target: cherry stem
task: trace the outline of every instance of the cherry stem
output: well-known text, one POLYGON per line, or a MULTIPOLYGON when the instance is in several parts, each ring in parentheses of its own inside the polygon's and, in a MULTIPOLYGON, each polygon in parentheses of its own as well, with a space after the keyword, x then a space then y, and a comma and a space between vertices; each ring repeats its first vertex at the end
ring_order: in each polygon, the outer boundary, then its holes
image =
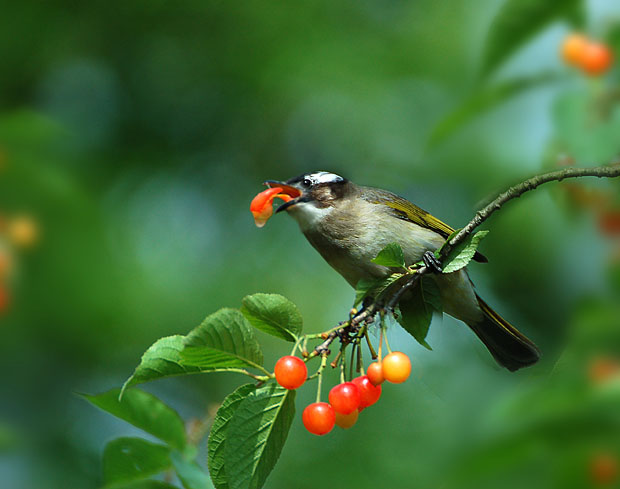
POLYGON ((381 322, 380 331, 380 335, 378 353, 378 361, 381 362, 382 360, 382 351, 384 336, 384 327, 383 322, 381 322))
POLYGON ((361 343, 360 345, 361 338, 358 338, 357 343, 357 362, 356 371, 362 375, 363 375, 363 363, 362 352, 361 343))
POLYGON ((298 349, 301 342, 304 338, 304 336, 301 336, 296 339, 294 346, 290 354, 292 356, 294 356, 296 352, 297 348, 298 349))
POLYGON ((321 395, 322 377, 323 371, 327 363, 327 355, 323 353, 321 361, 321 364, 317 373, 318 377, 317 394, 316 398, 316 402, 319 403, 320 401, 321 395))
POLYGON ((330 365, 332 368, 336 368, 341 362, 342 358, 342 348, 338 353, 335 358, 331 363, 330 365))
POLYGON ((352 380, 354 371, 354 363, 355 357, 356 345, 354 342, 352 346, 351 355, 349 369, 349 380, 352 380))
POLYGON ((366 340, 367 344, 368 347, 371 354, 371 358, 374 360, 378 359, 377 358, 377 353, 374 348, 371 342, 367 329, 366 329, 364 333, 364 336, 366 340))
POLYGON ((392 350, 389 343, 387 336, 387 333, 385 336, 385 342, 388 352, 388 353, 392 353, 392 350))

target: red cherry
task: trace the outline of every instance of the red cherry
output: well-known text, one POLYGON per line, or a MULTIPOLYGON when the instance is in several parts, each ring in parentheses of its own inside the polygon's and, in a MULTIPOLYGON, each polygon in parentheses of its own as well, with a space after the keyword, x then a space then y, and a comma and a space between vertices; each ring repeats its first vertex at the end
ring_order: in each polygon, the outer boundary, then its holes
POLYGON ((581 56, 580 63, 581 67, 588 75, 595 76, 601 75, 607 71, 613 63, 613 54, 610 48, 605 44, 597 42, 590 42, 585 47, 581 56))
POLYGON ((372 405, 378 401, 381 395, 382 389, 381 385, 374 386, 366 375, 355 378, 351 382, 356 385, 360 391, 361 397, 360 408, 362 409, 372 405))
POLYGON ((287 389, 296 389, 304 383, 307 377, 307 368, 305 363, 300 358, 288 355, 280 358, 277 362, 274 369, 276 380, 281 386, 287 389))
POLYGON ((328 403, 322 402, 318 402, 309 405, 303 410, 302 419, 304 425, 309 432, 318 435, 323 435, 329 433, 333 428, 335 424, 336 418, 334 410, 328 403))
POLYGON ((384 377, 381 363, 377 362, 374 362, 369 365, 366 373, 369 379, 374 386, 378 385, 384 382, 384 377))
POLYGON ((329 394, 329 401, 335 412, 343 414, 349 414, 358 409, 361 401, 361 394, 357 386, 351 382, 345 382, 332 388, 329 394))

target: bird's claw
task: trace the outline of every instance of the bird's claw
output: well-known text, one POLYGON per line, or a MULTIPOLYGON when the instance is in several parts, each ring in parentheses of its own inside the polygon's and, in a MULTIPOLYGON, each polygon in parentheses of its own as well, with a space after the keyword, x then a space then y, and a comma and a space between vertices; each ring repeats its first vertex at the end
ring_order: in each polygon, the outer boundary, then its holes
POLYGON ((426 267, 430 269, 435 273, 442 273, 443 270, 440 262, 432 251, 426 251, 423 255, 422 259, 426 267))

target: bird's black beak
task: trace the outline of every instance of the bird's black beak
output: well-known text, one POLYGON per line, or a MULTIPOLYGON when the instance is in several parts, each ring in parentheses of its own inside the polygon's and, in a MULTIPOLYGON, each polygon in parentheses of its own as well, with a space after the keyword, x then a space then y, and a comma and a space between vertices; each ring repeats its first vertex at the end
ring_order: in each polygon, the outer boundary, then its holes
POLYGON ((275 213, 280 212, 289 208, 300 202, 305 201, 301 191, 297 188, 293 186, 287 184, 283 182, 273 180, 269 180, 264 182, 264 184, 271 188, 276 187, 282 188, 282 193, 288 195, 293 198, 291 200, 282 204, 276 209, 275 213))

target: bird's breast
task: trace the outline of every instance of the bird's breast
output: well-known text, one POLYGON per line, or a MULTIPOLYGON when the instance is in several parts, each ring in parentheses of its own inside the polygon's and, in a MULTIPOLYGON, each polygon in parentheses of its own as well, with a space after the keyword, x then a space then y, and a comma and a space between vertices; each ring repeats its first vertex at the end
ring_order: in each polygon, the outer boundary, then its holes
POLYGON ((438 249, 444 241, 443 237, 432 231, 410 222, 399 219, 388 213, 385 207, 356 199, 354 204, 332 209, 325 217, 310 227, 302 228, 303 233, 312 245, 334 269, 339 272, 354 288, 360 279, 370 279, 387 275, 392 272, 388 268, 372 263, 372 259, 387 245, 395 242, 399 244, 403 250, 407 266, 419 261, 425 251, 438 249))

